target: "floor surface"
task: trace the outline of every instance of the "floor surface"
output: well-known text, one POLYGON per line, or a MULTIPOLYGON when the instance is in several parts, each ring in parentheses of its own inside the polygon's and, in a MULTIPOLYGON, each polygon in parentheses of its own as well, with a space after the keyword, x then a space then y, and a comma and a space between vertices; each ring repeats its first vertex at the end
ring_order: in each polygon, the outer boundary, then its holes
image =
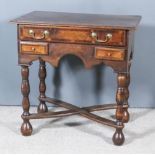
MULTIPOLYGON (((31 121, 32 126, 33 124, 34 131, 32 136, 28 137, 21 136, 20 131, 20 126, 22 122, 20 116, 22 112, 22 107, 1 106, 0 109, 0 153, 63 153, 103 153, 155 153, 155 110, 147 109, 129 109, 131 114, 131 118, 129 123, 125 125, 124 133, 126 138, 126 140, 123 146, 114 146, 111 139, 114 132, 113 128, 101 125, 79 116, 73 116, 62 118, 53 119, 35 120, 31 121)), ((111 111, 98 112, 99 115, 108 117, 115 113, 112 109, 111 111)), ((36 108, 31 108, 31 111, 36 111, 36 108)))

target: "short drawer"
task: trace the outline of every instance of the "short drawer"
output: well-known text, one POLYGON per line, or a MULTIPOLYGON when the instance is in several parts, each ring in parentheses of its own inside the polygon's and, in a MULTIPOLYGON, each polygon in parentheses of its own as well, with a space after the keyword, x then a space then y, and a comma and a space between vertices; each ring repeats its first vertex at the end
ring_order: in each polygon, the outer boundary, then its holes
POLYGON ((110 60, 121 61, 125 60, 125 50, 123 49, 106 48, 100 47, 96 47, 95 50, 95 58, 98 59, 110 60))
POLYGON ((35 26, 37 27, 29 26, 23 26, 23 25, 19 27, 19 36, 20 40, 28 40, 41 41, 39 40, 44 41, 50 41, 51 39, 50 33, 50 29, 45 27, 42 27, 38 26, 40 27, 35 26))
POLYGON ((23 54, 27 54, 42 55, 47 55, 48 53, 48 43, 36 43, 24 42, 20 42, 20 53, 23 54))

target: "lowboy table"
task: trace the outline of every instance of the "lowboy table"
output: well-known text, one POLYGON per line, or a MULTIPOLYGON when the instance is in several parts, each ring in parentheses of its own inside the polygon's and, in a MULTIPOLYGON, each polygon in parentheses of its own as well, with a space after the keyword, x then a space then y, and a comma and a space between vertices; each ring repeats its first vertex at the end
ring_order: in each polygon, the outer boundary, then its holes
POLYGON ((141 16, 129 16, 107 15, 83 14, 73 13, 45 12, 35 11, 11 21, 17 23, 18 27, 18 56, 19 64, 21 67, 22 82, 21 89, 23 96, 22 106, 24 111, 22 115, 23 123, 21 127, 21 133, 25 136, 31 135, 33 129, 29 121, 31 119, 39 119, 48 118, 63 117, 77 114, 102 124, 117 128, 113 136, 113 141, 115 145, 122 145, 124 141, 124 136, 122 131, 124 127, 124 123, 127 123, 129 119, 128 106, 129 91, 128 88, 130 81, 130 67, 133 54, 134 38, 134 32, 141 19, 141 16), (102 64, 109 66, 117 73, 117 80, 118 86, 116 96, 116 104, 95 105, 95 106, 80 108, 74 105, 58 100, 46 97, 45 93, 46 89, 45 79, 46 77, 46 67, 45 62, 49 63, 55 67, 57 67, 62 57, 68 54, 72 54, 80 58, 83 62, 86 68, 90 68, 95 65, 102 64), (38 113, 30 113, 29 110, 30 106, 29 95, 30 91, 29 80, 29 67, 34 60, 39 60, 40 64, 39 69, 39 77, 40 81, 39 88, 40 93, 39 98, 40 103, 38 107, 38 113), (93 114, 92 112, 102 110, 107 110, 109 109, 116 109, 116 120, 110 120, 93 114), (46 102, 65 108, 68 110, 53 112, 47 109, 46 102))

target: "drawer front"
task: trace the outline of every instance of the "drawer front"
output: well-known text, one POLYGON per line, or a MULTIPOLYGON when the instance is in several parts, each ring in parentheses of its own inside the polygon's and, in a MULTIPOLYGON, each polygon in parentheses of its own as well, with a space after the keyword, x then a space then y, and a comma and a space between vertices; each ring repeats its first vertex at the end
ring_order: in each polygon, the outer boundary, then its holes
POLYGON ((48 53, 48 44, 46 43, 33 43, 25 42, 21 42, 20 45, 20 53, 23 54, 27 54, 42 55, 47 55, 48 53))
POLYGON ((53 37, 54 41, 67 42, 82 43, 99 44, 115 46, 125 46, 126 44, 126 31, 122 30, 111 30, 105 29, 101 30, 83 29, 69 29, 55 28, 53 31, 53 37))
POLYGON ((19 39, 25 41, 29 40, 32 41, 42 41, 55 42, 74 43, 90 44, 94 44, 98 45, 99 44, 103 45, 116 46, 126 46, 126 32, 125 30, 107 29, 97 29, 87 28, 63 27, 65 28, 60 27, 56 27, 40 26, 36 26, 20 25, 19 30, 19 39))
POLYGON ((51 40, 51 36, 50 33, 51 33, 49 28, 43 27, 38 27, 24 26, 20 26, 19 31, 19 38, 22 40, 28 40, 41 41, 39 40, 44 41, 49 41, 51 40))
POLYGON ((112 60, 121 61, 125 60, 125 50, 123 49, 118 49, 108 48, 96 47, 95 50, 95 58, 97 59, 112 60))

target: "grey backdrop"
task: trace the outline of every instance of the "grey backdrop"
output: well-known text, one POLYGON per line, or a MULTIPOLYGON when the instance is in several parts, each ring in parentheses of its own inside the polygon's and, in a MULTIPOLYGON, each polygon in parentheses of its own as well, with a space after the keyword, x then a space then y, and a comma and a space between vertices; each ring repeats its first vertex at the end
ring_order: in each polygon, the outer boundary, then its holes
MULTIPOLYGON (((131 74, 132 78, 130 88, 131 95, 130 96, 130 106, 135 107, 155 107, 155 55, 155 0, 129 0, 131 1, 123 0, 77 0, 0 0, 0 73, 0 105, 20 105, 22 97, 20 91, 21 78, 20 75, 20 68, 17 63, 17 54, 16 31, 16 25, 10 24, 9 20, 16 17, 34 10, 44 10, 53 11, 74 12, 93 13, 116 14, 131 14, 142 15, 143 18, 136 34, 135 45, 135 52, 134 59, 131 70, 131 74)), ((57 70, 47 64, 48 72, 48 76, 46 81, 47 85, 47 96, 56 97, 81 106, 83 105, 87 106, 88 105, 104 103, 110 103, 115 101, 116 80, 115 79, 116 76, 111 69, 100 66, 96 67, 91 70, 85 70, 78 59, 68 57, 70 58, 64 59, 61 65, 57 70)), ((31 68, 30 74, 31 88, 31 93, 30 98, 31 104, 38 104, 37 98, 38 94, 38 64, 36 61, 31 68)))

